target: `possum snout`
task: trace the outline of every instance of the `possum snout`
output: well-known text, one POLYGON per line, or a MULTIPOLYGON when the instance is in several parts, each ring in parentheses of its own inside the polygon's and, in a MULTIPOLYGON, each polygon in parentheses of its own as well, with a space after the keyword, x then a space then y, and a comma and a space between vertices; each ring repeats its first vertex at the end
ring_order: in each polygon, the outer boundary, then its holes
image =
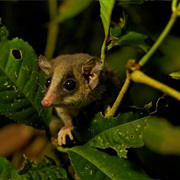
POLYGON ((45 107, 51 107, 52 105, 53 104, 48 101, 49 100, 43 99, 41 102, 41 104, 45 107))
POLYGON ((54 91, 49 89, 45 95, 42 101, 41 100, 41 104, 45 107, 50 107, 54 105, 57 101, 57 97, 55 92, 54 91))

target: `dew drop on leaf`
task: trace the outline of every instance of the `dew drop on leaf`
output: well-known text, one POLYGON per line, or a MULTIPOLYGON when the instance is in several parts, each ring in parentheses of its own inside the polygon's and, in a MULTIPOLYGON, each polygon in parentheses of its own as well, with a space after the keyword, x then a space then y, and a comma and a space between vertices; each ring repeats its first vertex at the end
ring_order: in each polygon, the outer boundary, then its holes
POLYGON ((18 78, 18 75, 16 71, 15 73, 14 73, 16 78, 18 78))
POLYGON ((93 173, 92 169, 91 171, 90 169, 90 175, 94 174, 93 173))
POLYGON ((126 136, 126 140, 130 140, 128 136, 126 136))
POLYGON ((141 125, 138 124, 137 127, 140 128, 141 128, 141 125))

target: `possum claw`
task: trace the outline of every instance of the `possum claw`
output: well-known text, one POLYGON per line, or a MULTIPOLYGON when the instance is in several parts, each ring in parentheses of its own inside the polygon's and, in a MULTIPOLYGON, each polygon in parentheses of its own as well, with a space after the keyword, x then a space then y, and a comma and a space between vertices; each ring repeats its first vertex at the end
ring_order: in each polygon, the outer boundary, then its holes
POLYGON ((71 131, 73 130, 73 126, 71 125, 67 125, 62 128, 61 129, 58 133, 58 139, 57 137, 58 143, 58 145, 62 146, 64 144, 65 146, 66 142, 66 136, 70 136, 69 137, 72 141, 74 139, 71 131))

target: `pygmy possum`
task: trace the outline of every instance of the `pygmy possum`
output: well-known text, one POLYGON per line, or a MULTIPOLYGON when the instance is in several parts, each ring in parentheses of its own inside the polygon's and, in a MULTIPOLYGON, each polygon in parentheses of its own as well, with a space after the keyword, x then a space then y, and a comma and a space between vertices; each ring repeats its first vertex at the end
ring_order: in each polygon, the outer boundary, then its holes
POLYGON ((45 107, 54 107, 56 112, 59 117, 64 123, 64 127, 61 128, 58 134, 58 144, 61 145, 66 144, 66 135, 73 141, 72 129, 73 131, 73 118, 77 116, 79 112, 83 107, 87 107, 94 103, 101 101, 108 105, 112 105, 118 93, 121 86, 121 81, 117 73, 105 63, 104 68, 100 59, 96 57, 92 56, 88 54, 78 53, 80 54, 61 55, 51 60, 47 60, 44 56, 40 55, 38 62, 40 68, 46 75, 47 79, 46 84, 47 90, 41 103, 45 107))

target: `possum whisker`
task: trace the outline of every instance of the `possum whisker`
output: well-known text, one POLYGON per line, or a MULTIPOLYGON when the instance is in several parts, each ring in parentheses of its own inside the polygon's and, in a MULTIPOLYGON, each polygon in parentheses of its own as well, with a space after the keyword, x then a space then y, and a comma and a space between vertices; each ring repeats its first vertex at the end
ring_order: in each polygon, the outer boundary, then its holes
POLYGON ((46 90, 44 88, 39 82, 35 80, 36 82, 42 90, 46 90))
POLYGON ((44 109, 41 105, 40 107, 40 111, 39 109, 38 117, 40 117, 44 109))

